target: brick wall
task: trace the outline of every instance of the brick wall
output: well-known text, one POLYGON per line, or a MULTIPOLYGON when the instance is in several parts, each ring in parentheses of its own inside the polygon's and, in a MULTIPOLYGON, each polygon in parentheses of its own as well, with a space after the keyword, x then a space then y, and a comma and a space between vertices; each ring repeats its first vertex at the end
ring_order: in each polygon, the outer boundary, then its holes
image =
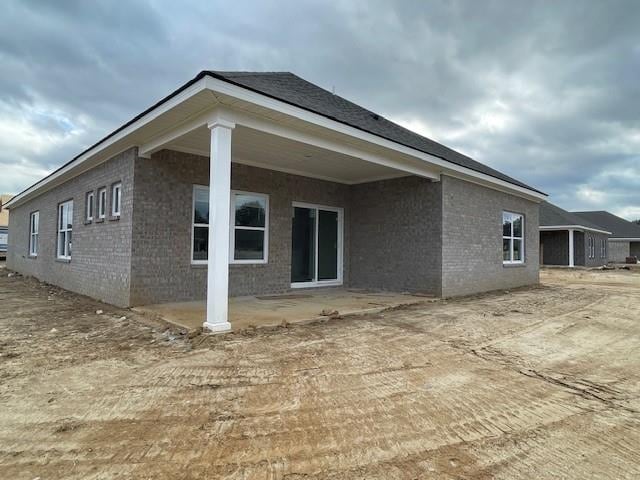
POLYGON ((135 147, 15 208, 10 210, 9 249, 7 259, 7 267, 24 274, 34 276, 46 282, 120 306, 129 305, 133 178, 133 167, 137 152, 135 147), (74 200, 72 240, 72 257, 69 262, 56 259, 57 233, 57 205, 70 199, 74 200), (97 191, 101 186, 108 189, 107 216, 104 222, 85 223, 85 196, 88 191, 97 191), (37 258, 30 258, 28 254, 30 212, 39 211, 39 248, 37 258), (110 219, 110 186, 117 181, 122 181, 122 196, 121 215, 118 220, 110 219))
MULTIPOLYGON (((290 288, 291 231, 292 202, 296 201, 344 208, 344 286, 428 292, 448 296, 536 283, 538 279, 538 205, 532 202, 447 176, 436 184, 413 176, 352 186, 308 178, 233 163, 232 168, 232 189, 268 194, 270 199, 269 262, 263 265, 230 265, 230 294, 234 296, 285 292, 290 288), (502 210, 525 214, 526 262, 524 266, 506 267, 502 265, 502 210)), ((8 267, 57 285, 121 306, 163 302, 203 299, 206 293, 206 266, 191 264, 193 184, 208 184, 208 158, 165 150, 153 155, 151 159, 139 158, 134 148, 12 210, 8 267), (119 220, 84 223, 85 195, 87 191, 110 186, 117 181, 122 181, 122 214, 119 220), (56 215, 58 203, 72 198, 74 202, 73 257, 70 262, 56 261, 56 215), (40 251, 37 259, 28 258, 29 213, 40 210, 40 251)))
POLYGON ((419 291, 441 295, 441 240, 442 190, 440 182, 434 183, 420 177, 405 177, 351 186, 351 286, 358 288, 374 288, 399 291, 419 291))
POLYGON ((559 231, 544 231, 540 232, 540 240, 543 258, 543 265, 568 266, 569 262, 568 247, 568 231, 564 230, 559 231))
POLYGON ((606 235, 593 232, 575 232, 576 236, 581 238, 582 240, 580 244, 574 247, 576 250, 576 265, 579 265, 589 267, 594 267, 604 265, 607 263, 607 258, 602 258, 600 241, 604 239, 606 243, 608 236, 606 235), (589 246, 588 238, 590 237, 594 238, 595 254, 594 258, 589 258, 589 246), (579 258, 580 263, 577 262, 579 258))
POLYGON ((615 263, 625 263, 626 257, 630 255, 630 242, 626 241, 620 241, 610 240, 608 245, 609 245, 608 261, 615 263))
POLYGON ((442 295, 446 297, 533 284, 539 282, 539 205, 531 201, 444 175, 442 177, 443 204, 442 223, 443 236, 442 263, 442 295), (510 266, 502 265, 502 214, 505 210, 523 214, 525 219, 525 265, 510 266))
MULTIPOLYGON (((209 185, 209 158, 168 150, 164 150, 147 159, 137 158, 135 170, 136 174, 131 302, 134 306, 149 303, 203 299, 206 294, 206 266, 191 264, 192 197, 194 184, 209 185)), ((268 194, 270 206, 269 219, 269 260, 267 264, 251 265, 229 265, 229 290, 231 296, 277 293, 289 290, 290 284, 292 202, 297 201, 344 208, 345 239, 343 276, 346 285, 349 278, 349 186, 233 163, 232 168, 232 189, 268 194)))

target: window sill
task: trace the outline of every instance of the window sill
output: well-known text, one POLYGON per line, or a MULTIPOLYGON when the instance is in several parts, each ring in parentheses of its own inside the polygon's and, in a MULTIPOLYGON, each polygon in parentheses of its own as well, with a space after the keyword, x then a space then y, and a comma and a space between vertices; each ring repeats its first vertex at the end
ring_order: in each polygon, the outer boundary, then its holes
POLYGON ((120 216, 118 215, 116 216, 110 216, 109 219, 110 223, 112 221, 118 221, 120 220, 120 216))
POLYGON ((36 254, 29 254, 27 257, 27 258, 32 259, 37 259, 38 255, 36 254))
POLYGON ((71 259, 69 257, 68 259, 62 258, 56 258, 55 261, 61 263, 71 263, 71 259))
POLYGON ((93 220, 85 220, 84 223, 84 225, 89 225, 93 223, 93 220))
MULTIPOLYGON (((246 266, 261 267, 259 266, 266 267, 268 264, 268 262, 229 262, 229 267, 239 267, 246 266)), ((190 266, 196 268, 207 268, 209 263, 201 263, 192 261, 190 266)))
POLYGON ((524 262, 520 263, 503 263, 503 267, 506 268, 518 268, 525 267, 528 265, 524 262))
POLYGON ((102 223, 106 220, 103 218, 99 218, 94 221, 96 223, 102 223))

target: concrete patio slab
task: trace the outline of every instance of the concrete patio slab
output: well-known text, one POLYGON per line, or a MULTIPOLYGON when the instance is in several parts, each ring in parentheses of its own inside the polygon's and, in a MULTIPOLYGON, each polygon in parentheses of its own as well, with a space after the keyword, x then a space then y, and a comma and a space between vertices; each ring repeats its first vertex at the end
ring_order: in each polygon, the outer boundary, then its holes
MULTIPOLYGON (((363 291, 343 289, 317 289, 279 295, 236 297, 229 299, 229 314, 232 330, 237 331, 254 327, 276 326, 285 323, 301 323, 317 320, 322 318, 373 313, 394 307, 424 302, 434 298, 426 295, 363 291)), ((204 301, 191 301, 149 305, 133 308, 137 312, 158 315, 166 321, 187 329, 193 330, 201 327, 205 319, 206 305, 204 301)))

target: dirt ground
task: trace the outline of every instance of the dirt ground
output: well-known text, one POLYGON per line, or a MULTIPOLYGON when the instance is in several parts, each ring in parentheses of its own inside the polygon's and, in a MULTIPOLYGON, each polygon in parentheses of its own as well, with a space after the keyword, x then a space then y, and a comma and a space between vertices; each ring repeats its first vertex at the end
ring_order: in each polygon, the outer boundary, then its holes
POLYGON ((0 270, 0 479, 290 479, 640 479, 640 272, 543 270, 541 286, 453 300, 432 302, 364 317, 333 319, 321 323, 240 332, 223 336, 187 335, 126 310, 121 310, 0 270))

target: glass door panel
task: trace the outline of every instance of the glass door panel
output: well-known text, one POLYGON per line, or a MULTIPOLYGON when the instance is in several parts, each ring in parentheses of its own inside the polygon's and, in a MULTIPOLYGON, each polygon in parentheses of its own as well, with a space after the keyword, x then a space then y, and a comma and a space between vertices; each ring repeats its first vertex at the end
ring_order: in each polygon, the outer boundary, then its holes
POLYGON ((338 213, 334 211, 318 210, 318 280, 337 280, 338 276, 338 213))
POLYGON ((294 214, 292 222, 292 248, 291 279, 292 283, 305 282, 310 282, 315 280, 315 262, 316 240, 316 210, 310 208, 294 207, 294 214))

